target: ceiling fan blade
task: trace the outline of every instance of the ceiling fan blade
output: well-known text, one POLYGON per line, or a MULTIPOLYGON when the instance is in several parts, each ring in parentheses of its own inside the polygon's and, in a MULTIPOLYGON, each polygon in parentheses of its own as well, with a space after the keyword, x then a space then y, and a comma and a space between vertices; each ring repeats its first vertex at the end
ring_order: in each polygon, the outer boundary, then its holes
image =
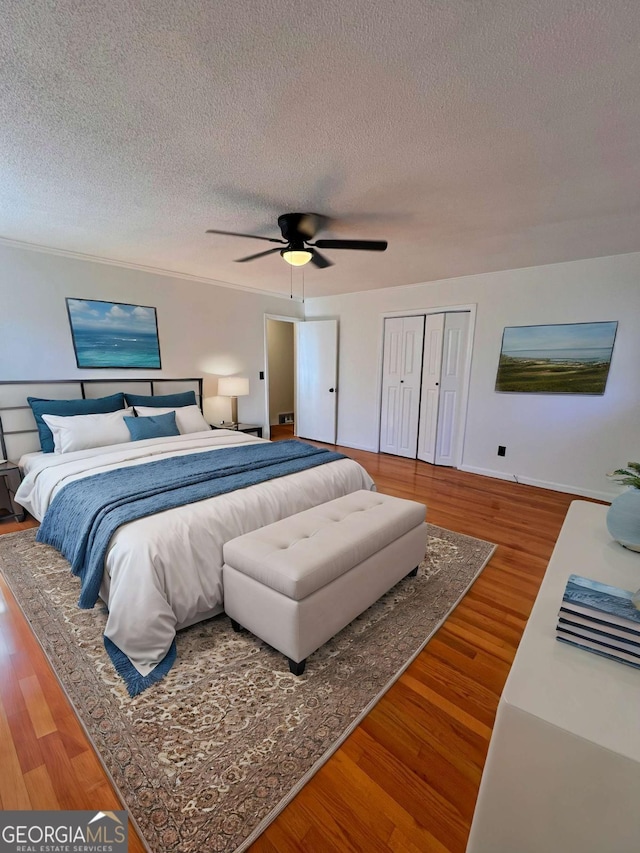
POLYGON ((210 229, 205 232, 207 233, 243 237, 267 241, 282 244, 286 244, 286 241, 279 239, 266 237, 258 235, 247 234, 235 232, 232 232, 221 230, 210 229))
POLYGON ((324 226, 320 217, 316 214, 310 213, 312 214, 304 214, 298 223, 298 229, 299 233, 305 235, 305 239, 312 239, 320 228, 324 226))
POLYGON ((269 250, 241 258, 236 260, 237 263, 242 263, 254 260, 258 258, 266 256, 281 251, 277 247, 269 250))
POLYGON ((312 248, 312 254, 311 263, 320 268, 326 268, 334 264, 327 258, 316 250, 312 248))
POLYGON ((376 251, 381 252, 386 250, 388 245, 387 241, 350 240, 342 240, 322 239, 317 241, 312 245, 325 249, 340 249, 361 250, 376 251))

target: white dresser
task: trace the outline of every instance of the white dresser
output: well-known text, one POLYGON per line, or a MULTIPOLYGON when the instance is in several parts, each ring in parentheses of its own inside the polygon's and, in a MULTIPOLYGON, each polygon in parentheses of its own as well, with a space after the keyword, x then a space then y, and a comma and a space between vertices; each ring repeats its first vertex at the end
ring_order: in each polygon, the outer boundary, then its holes
POLYGON ((611 539, 604 524, 608 507, 583 501, 572 502, 501 697, 466 853, 638 853, 640 849, 640 670, 558 642, 555 638, 557 615, 568 576, 573 573, 627 589, 640 588, 640 553, 629 551, 611 539))

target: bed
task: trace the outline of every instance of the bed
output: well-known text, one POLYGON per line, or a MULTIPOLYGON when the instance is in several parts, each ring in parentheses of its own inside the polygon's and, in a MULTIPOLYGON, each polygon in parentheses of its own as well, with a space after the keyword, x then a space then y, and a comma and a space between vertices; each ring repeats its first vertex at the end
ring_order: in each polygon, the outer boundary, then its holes
MULTIPOLYGON (((122 525, 111 538, 104 563, 100 595, 109 608, 104 636, 126 657, 146 686, 165 673, 177 631, 223 612, 222 549, 226 541, 300 511, 360 489, 373 489, 373 481, 362 467, 351 459, 342 458, 319 466, 154 514, 122 525)), ((181 435, 143 440, 63 453, 26 452, 19 458, 24 477, 15 499, 41 522, 61 487, 105 472, 146 464, 157 460, 213 452, 221 454, 242 446, 270 443, 264 440, 225 428, 181 435)))

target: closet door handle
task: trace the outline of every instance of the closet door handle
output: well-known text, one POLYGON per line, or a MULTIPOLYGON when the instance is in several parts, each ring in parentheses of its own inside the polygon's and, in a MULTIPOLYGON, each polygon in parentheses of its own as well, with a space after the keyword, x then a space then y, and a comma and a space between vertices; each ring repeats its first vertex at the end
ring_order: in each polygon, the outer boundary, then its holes
POLYGON ((330 394, 331 393, 334 393, 335 389, 333 387, 329 389, 330 394))

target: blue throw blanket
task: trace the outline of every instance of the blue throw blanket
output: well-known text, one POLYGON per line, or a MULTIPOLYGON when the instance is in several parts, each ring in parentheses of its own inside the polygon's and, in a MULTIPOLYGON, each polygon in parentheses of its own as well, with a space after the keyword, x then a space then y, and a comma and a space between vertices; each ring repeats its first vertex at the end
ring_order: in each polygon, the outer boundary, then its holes
POLYGON ((199 501, 345 457, 341 454, 294 440, 268 444, 248 445, 169 458, 97 474, 71 483, 62 488, 54 498, 37 533, 37 541, 52 545, 70 562, 72 573, 80 577, 82 583, 79 606, 86 609, 94 606, 98 598, 106 553, 111 537, 122 524, 172 508, 199 501))
MULTIPOLYGON (((70 562, 72 573, 81 579, 80 608, 92 608, 97 600, 102 580, 105 556, 112 536, 122 524, 162 511, 219 495, 346 457, 342 454, 293 440, 272 443, 240 446, 168 458, 93 475, 64 486, 54 498, 37 533, 37 540, 55 547, 70 562)), ((154 680, 147 676, 141 689, 168 672, 169 665, 154 680)), ((107 642, 107 647, 115 662, 113 651, 107 642)))

